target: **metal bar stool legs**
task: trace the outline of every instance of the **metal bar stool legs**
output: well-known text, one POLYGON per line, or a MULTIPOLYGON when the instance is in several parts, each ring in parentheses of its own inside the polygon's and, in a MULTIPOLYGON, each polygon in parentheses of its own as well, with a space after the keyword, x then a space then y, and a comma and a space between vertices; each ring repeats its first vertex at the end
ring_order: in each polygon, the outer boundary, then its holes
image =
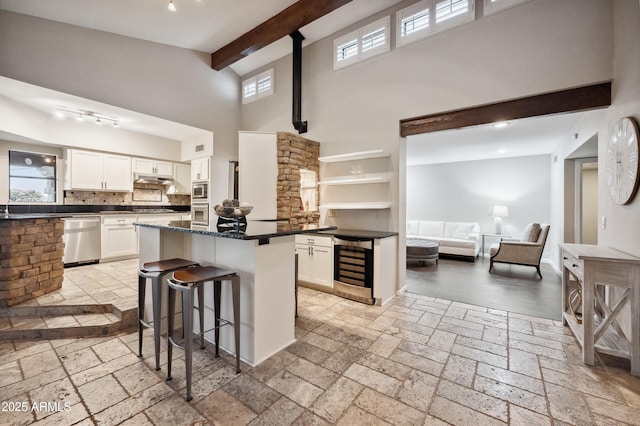
POLYGON ((196 266, 198 266, 197 262, 178 258, 172 259, 145 263, 139 271, 138 294, 138 326, 139 348, 138 356, 142 357, 143 333, 144 328, 152 328, 154 332, 155 366, 155 370, 160 370, 160 346, 162 295, 162 280, 166 275, 179 269, 196 266), (146 286, 148 278, 151 282, 153 322, 144 322, 144 306, 146 294, 146 286))
POLYGON ((173 346, 181 348, 185 351, 185 364, 187 389, 185 399, 189 402, 192 398, 191 390, 192 378, 193 333, 194 298, 194 291, 198 293, 198 306, 200 347, 204 350, 204 334, 210 330, 204 330, 204 282, 213 282, 214 292, 214 320, 215 356, 219 356, 220 327, 230 325, 234 327, 234 334, 236 358, 236 373, 240 373, 240 278, 234 272, 211 266, 205 266, 175 272, 172 278, 168 280, 169 291, 168 296, 168 348, 167 381, 171 380, 173 346), (220 317, 221 303, 221 281, 230 281, 232 289, 234 323, 220 317), (176 291, 182 294, 182 312, 184 340, 182 345, 178 344, 174 338, 175 310, 176 291))

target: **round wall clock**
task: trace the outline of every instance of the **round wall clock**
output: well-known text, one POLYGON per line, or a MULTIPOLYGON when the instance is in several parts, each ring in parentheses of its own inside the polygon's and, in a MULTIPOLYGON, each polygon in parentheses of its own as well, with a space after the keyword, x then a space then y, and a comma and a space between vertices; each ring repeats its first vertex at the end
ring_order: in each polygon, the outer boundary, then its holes
POLYGON ((631 117, 626 117, 619 120, 615 125, 609 137, 606 159, 606 174, 607 182, 610 194, 614 202, 621 205, 628 204, 633 198, 638 188, 639 177, 639 156, 638 127, 631 117))

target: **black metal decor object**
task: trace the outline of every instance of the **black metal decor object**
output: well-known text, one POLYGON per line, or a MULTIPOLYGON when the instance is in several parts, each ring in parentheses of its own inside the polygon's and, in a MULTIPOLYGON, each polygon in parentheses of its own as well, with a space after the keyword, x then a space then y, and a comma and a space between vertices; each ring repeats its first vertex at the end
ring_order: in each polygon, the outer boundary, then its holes
POLYGON ((293 40, 293 73, 292 120, 292 124, 299 134, 307 133, 307 121, 302 121, 301 116, 301 102, 302 66, 302 41, 306 38, 297 30, 289 35, 293 40))

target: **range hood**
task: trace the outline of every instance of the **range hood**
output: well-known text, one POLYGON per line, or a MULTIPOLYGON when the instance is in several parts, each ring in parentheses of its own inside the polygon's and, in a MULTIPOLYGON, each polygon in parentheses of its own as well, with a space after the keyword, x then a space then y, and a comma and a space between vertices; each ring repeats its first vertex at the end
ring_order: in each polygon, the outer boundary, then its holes
POLYGON ((169 185, 173 184, 173 179, 165 177, 160 177, 156 175, 150 174, 134 173, 134 183, 158 184, 165 185, 169 185))

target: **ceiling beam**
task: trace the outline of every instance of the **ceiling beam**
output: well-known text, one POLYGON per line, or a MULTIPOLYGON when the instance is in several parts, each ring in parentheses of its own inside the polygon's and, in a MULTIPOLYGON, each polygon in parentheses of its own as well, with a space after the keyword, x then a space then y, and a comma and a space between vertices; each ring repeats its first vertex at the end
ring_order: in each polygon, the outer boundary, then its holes
POLYGON ((460 128, 497 122, 539 116, 569 112, 574 112, 607 107, 611 105, 611 81, 593 85, 543 94, 480 106, 404 119, 400 121, 400 133, 402 137, 413 135, 460 128))
POLYGON ((211 67, 219 71, 254 52, 294 32, 304 26, 327 14, 352 1, 353 0, 300 0, 295 3, 225 46, 211 54, 211 67))

